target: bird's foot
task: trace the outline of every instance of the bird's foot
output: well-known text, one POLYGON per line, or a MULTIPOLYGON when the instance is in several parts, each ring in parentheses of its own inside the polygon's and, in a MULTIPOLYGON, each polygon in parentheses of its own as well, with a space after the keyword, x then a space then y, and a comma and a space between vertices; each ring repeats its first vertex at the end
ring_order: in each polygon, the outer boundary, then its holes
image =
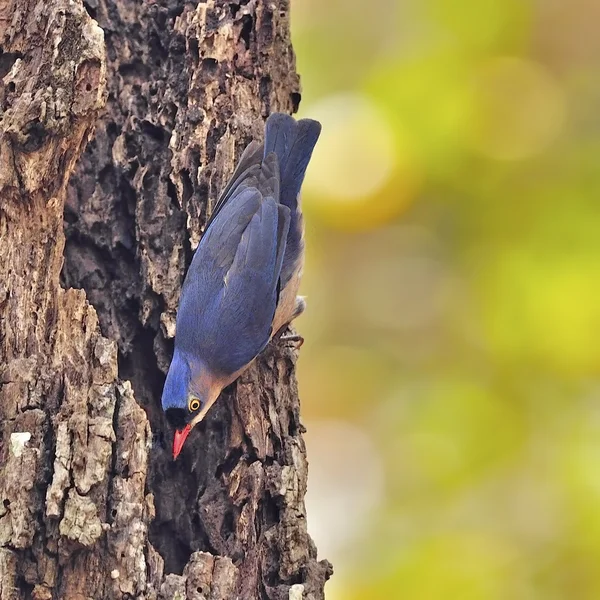
POLYGON ((283 335, 278 339, 282 342, 294 347, 298 349, 302 346, 304 342, 304 338, 300 335, 295 334, 293 335, 283 335))

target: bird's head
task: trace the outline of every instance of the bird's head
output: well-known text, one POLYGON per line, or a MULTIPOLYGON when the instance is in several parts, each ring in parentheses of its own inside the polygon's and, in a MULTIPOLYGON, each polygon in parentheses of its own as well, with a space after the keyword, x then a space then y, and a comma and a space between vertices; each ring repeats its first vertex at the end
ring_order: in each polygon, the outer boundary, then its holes
POLYGON ((222 387, 218 378, 211 374, 210 370, 200 361, 183 353, 176 349, 167 376, 162 395, 162 407, 166 417, 175 430, 173 445, 173 458, 176 459, 182 450, 184 443, 194 426, 202 420, 209 409, 218 397, 222 387))

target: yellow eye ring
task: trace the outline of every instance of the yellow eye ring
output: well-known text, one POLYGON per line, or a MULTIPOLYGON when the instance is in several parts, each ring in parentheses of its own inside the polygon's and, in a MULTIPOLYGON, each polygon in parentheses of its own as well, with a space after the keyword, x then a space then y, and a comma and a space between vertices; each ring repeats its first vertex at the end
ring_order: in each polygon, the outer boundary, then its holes
POLYGON ((198 410, 200 407, 200 403, 199 399, 195 398, 191 398, 188 405, 188 408, 190 412, 194 412, 198 410))

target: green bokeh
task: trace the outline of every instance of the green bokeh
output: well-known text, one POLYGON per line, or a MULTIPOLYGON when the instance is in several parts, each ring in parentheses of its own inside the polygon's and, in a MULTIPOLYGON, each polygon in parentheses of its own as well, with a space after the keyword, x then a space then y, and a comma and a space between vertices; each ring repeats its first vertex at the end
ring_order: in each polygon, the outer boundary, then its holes
POLYGON ((303 84, 302 116, 323 115, 324 134, 342 126, 373 136, 367 145, 372 160, 374 139, 392 153, 383 178, 358 200, 318 191, 326 171, 362 185, 372 173, 357 173, 362 144, 323 138, 328 156, 315 154, 303 199, 307 216, 308 258, 303 288, 309 308, 297 326, 306 339, 298 366, 311 470, 327 477, 329 489, 309 488, 309 519, 334 496, 348 527, 313 531, 318 545, 337 568, 327 598, 349 600, 600 599, 600 117, 600 44, 592 23, 600 23, 600 4, 585 0, 570 3, 517 0, 331 0, 294 0, 292 10, 293 39, 303 84), (365 495, 365 464, 340 466, 352 452, 352 440, 311 443, 311 422, 322 432, 330 422, 344 421, 372 441, 366 464, 384 475, 382 490, 365 495), (352 106, 341 125, 331 107, 352 106))

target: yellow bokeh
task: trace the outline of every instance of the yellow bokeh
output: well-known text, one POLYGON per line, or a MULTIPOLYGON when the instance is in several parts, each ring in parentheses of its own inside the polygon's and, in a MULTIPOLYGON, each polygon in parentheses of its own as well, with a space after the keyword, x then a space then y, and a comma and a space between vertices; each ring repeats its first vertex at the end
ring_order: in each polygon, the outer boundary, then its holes
POLYGON ((380 580, 360 587, 353 593, 348 590, 348 599, 354 599, 383 597, 398 599, 405 597, 423 600, 447 600, 451 599, 472 600, 525 600, 531 598, 530 588, 526 579, 519 551, 505 540, 470 532, 450 532, 419 542, 411 553, 399 553, 396 569, 380 580))
POLYGON ((411 158, 409 149, 393 134, 391 125, 377 106, 364 95, 356 94, 338 94, 327 97, 305 111, 323 124, 323 131, 318 145, 314 153, 314 162, 305 182, 303 201, 308 215, 313 214, 330 226, 346 229, 367 229, 389 221, 406 209, 416 192, 418 176, 415 161, 411 158))
POLYGON ((561 88, 546 69, 534 62, 518 58, 501 57, 487 62, 479 67, 473 82, 474 104, 469 138, 474 148, 489 157, 504 160, 512 160, 528 158, 544 150, 560 133, 565 117, 565 102, 561 88))
POLYGON ((593 376, 600 374, 600 347, 597 334, 600 329, 600 305, 590 300, 600 297, 600 280, 598 276, 600 256, 573 255, 543 257, 522 250, 505 249, 502 255, 488 265, 482 279, 484 294, 484 317, 497 361, 532 362, 562 375, 593 376))

